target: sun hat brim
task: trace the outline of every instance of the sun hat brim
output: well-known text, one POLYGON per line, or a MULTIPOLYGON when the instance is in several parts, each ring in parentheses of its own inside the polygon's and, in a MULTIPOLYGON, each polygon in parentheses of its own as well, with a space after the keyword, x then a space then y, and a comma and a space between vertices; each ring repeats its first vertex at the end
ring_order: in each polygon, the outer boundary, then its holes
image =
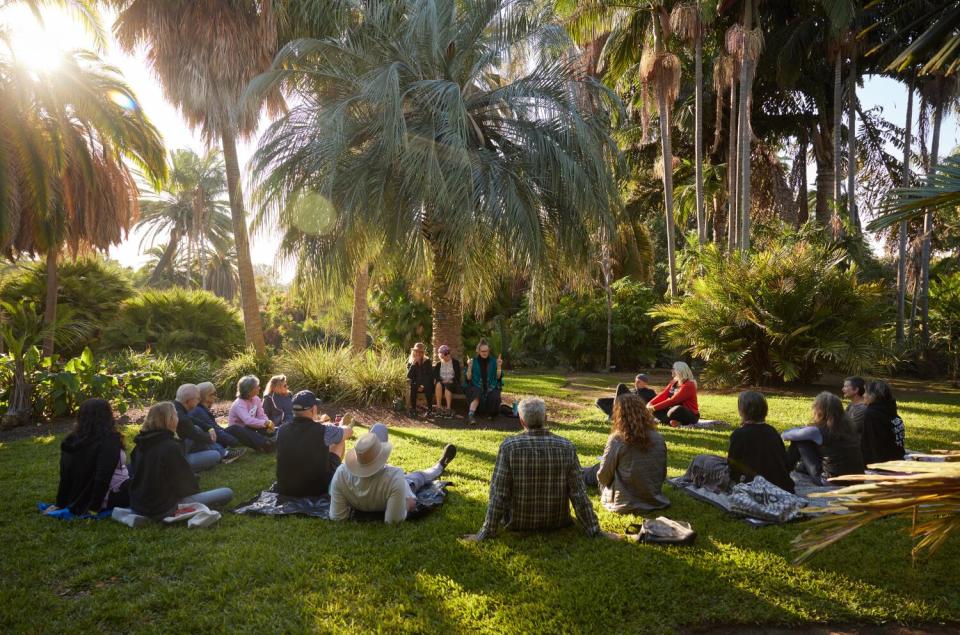
POLYGON ((360 477, 366 477, 374 475, 384 467, 392 450, 392 444, 389 442, 381 442, 380 447, 380 451, 376 458, 369 463, 361 464, 358 459, 357 454, 355 449, 348 450, 344 458, 344 463, 349 471, 354 475, 360 477))

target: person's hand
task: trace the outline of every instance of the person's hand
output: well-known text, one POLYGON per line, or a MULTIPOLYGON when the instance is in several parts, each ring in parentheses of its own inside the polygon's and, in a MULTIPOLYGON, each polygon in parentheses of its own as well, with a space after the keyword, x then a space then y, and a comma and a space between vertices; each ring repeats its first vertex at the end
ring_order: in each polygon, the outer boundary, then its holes
POLYGON ((601 535, 606 538, 611 540, 620 541, 625 540, 625 536, 614 532, 606 531, 601 531, 601 535))
POLYGON ((344 440, 348 439, 353 438, 354 434, 354 432, 352 426, 345 426, 344 428, 343 426, 344 434, 344 440))
POLYGON ((265 426, 265 430, 266 429, 268 433, 272 433, 275 429, 275 425, 272 421, 268 421, 265 426))
POLYGON ((461 536, 461 539, 468 542, 479 542, 480 540, 479 535, 477 534, 468 534, 461 536))
POLYGON ((466 362, 466 377, 468 381, 471 379, 472 371, 472 358, 467 357, 466 362))
POLYGON ((217 438, 216 437, 216 433, 215 429, 212 428, 208 431, 211 442, 216 442, 217 438))
POLYGON ((340 425, 344 427, 350 427, 352 430, 353 417, 352 413, 346 413, 342 418, 340 425))

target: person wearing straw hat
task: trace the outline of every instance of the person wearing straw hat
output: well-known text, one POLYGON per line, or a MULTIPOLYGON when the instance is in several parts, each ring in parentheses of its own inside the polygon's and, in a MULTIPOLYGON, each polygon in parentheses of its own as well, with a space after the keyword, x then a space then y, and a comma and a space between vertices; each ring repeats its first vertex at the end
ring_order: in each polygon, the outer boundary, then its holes
POLYGON ((429 469, 405 474, 402 469, 387 464, 392 449, 386 425, 376 422, 368 433, 359 438, 353 449, 347 451, 342 465, 337 468, 330 485, 330 519, 340 521, 349 519, 352 510, 364 512, 384 512, 384 522, 389 523, 403 522, 416 504, 416 492, 441 476, 447 466, 456 455, 456 446, 448 444, 438 462, 429 469))

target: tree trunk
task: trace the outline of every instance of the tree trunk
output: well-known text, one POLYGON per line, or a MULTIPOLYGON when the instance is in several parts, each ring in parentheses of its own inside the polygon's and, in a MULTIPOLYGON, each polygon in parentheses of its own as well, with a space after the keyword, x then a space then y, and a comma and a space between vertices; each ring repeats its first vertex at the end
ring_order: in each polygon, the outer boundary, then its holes
POLYGON ((848 86, 848 151, 847 194, 847 208, 853 229, 859 234, 862 230, 860 219, 856 204, 855 185, 857 166, 856 143, 856 83, 857 79, 856 74, 857 66, 855 56, 851 56, 848 86))
MULTIPOLYGON (((916 267, 914 271, 914 283, 912 291, 911 310, 909 325, 909 340, 912 345, 915 341, 918 300, 919 290, 921 286, 920 280, 921 274, 920 267, 916 267)), ((916 254, 916 244, 913 247, 914 254, 916 254)))
POLYGON ((612 363, 612 336, 613 318, 612 313, 613 309, 612 292, 612 281, 613 275, 610 260, 610 250, 608 242, 604 240, 601 266, 603 276, 606 301, 607 320, 606 339, 606 359, 604 372, 610 372, 612 363))
POLYGON ((675 229, 673 205, 672 162, 672 149, 669 120, 669 106, 667 105, 666 92, 662 85, 658 85, 659 122, 660 126, 663 167, 663 178, 667 247, 669 278, 669 291, 671 297, 677 297, 677 289, 675 255, 675 229))
POLYGON ((807 164, 808 132, 805 126, 801 132, 800 140, 801 150, 798 156, 802 164, 800 172, 800 184, 798 198, 797 228, 809 221, 809 205, 807 172, 806 168, 807 164))
POLYGON ((458 291, 454 288, 449 278, 449 265, 444 262, 443 254, 435 243, 430 244, 433 262, 431 286, 432 330, 432 349, 434 354, 441 344, 447 344, 450 348, 453 356, 461 360, 465 360, 463 355, 464 349, 462 338, 462 327, 463 319, 461 302, 458 291))
POLYGON ((730 95, 729 136, 727 165, 728 187, 728 252, 732 254, 736 250, 738 243, 738 229, 739 225, 738 216, 739 199, 738 192, 738 170, 737 165, 739 154, 737 150, 738 115, 737 110, 737 83, 734 77, 731 77, 730 95))
POLYGON ((48 331, 43 340, 42 351, 44 357, 52 356, 54 352, 56 314, 58 290, 58 270, 57 266, 58 250, 56 246, 50 245, 46 254, 46 291, 44 317, 44 324, 48 331))
POLYGON ((717 195, 713 194, 711 198, 712 210, 712 228, 713 242, 718 245, 720 244, 723 236, 723 221, 721 209, 717 195))
POLYGON ((165 270, 169 270, 171 280, 175 279, 175 273, 173 264, 178 246, 181 239, 181 235, 179 230, 175 228, 171 232, 168 242, 164 249, 158 262, 147 281, 147 285, 150 286, 157 284, 165 270))
POLYGON ((823 118, 818 127, 818 131, 814 136, 813 143, 814 153, 817 165, 816 188, 817 186, 815 215, 817 221, 825 230, 829 228, 832 214, 830 202, 834 185, 833 157, 831 145, 831 132, 828 128, 828 122, 823 118))
MULTIPOLYGON (((739 164, 740 175, 739 194, 740 235, 739 248, 741 252, 747 252, 750 247, 750 210, 751 202, 750 193, 751 179, 750 161, 751 137, 749 109, 748 103, 752 81, 752 51, 748 51, 744 42, 744 50, 740 73, 740 77, 738 150, 740 155, 739 164)), ((751 30, 753 0, 747 0, 744 4, 743 29, 746 36, 751 30)))
POLYGON ((226 125, 221 133, 235 243, 245 334, 247 344, 253 347, 258 354, 263 355, 267 353, 259 310, 259 303, 256 291, 254 274, 250 252, 245 212, 240 180, 241 180, 234 131, 226 125))
MULTIPOLYGON (((905 304, 906 290, 906 266, 907 222, 902 220, 899 224, 898 249, 898 303, 897 326, 897 343, 902 346, 904 341, 905 304)), ((908 98, 905 128, 903 167, 901 183, 901 187, 909 187, 911 180, 911 167, 910 169, 912 137, 913 99, 915 87, 915 78, 911 75, 908 86, 908 98)))
POLYGON ((832 193, 833 204, 832 217, 838 216, 841 194, 841 170, 840 163, 842 96, 841 70, 842 64, 841 55, 837 51, 834 72, 834 92, 833 139, 833 174, 832 193))
MULTIPOLYGON (((929 293, 931 254, 932 231, 933 215, 929 209, 924 213, 923 240, 921 258, 921 341, 924 354, 929 346, 930 335, 929 314, 929 293)), ((933 129, 933 135, 931 143, 929 176, 935 170, 939 160, 938 156, 941 126, 945 99, 942 94, 938 94, 934 110, 933 129)), ((940 77, 937 81, 944 81, 940 77)))
POLYGON ((358 268, 356 275, 351 328, 351 348, 354 353, 359 353, 366 349, 367 337, 368 304, 367 297, 370 279, 368 263, 362 263, 358 268))
POLYGON ((699 241, 701 245, 706 243, 708 239, 705 212, 703 176, 703 127, 702 120, 703 98, 702 47, 702 37, 698 31, 695 41, 695 156, 696 204, 697 224, 699 241))

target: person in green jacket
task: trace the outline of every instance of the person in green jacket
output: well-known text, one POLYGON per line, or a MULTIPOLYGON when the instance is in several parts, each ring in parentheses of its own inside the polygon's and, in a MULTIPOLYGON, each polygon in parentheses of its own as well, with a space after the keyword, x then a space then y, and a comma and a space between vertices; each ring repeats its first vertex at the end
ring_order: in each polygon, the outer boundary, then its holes
POLYGON ((498 355, 495 360, 491 358, 491 348, 486 339, 481 339, 476 348, 477 357, 467 360, 464 391, 469 404, 468 414, 470 423, 476 423, 475 415, 484 414, 492 419, 496 417, 499 412, 503 382, 503 363, 502 356, 498 355))

